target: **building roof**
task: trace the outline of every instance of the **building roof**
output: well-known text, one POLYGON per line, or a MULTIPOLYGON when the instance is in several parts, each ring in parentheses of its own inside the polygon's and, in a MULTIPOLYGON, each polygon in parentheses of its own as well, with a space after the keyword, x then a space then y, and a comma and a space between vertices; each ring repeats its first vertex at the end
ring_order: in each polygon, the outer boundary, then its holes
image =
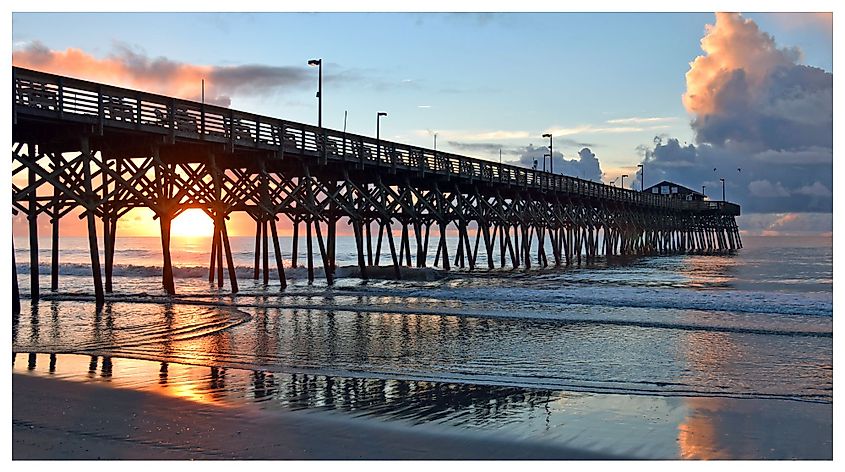
POLYGON ((656 184, 644 189, 643 192, 647 193, 651 193, 653 188, 657 187, 666 186, 674 186, 679 188, 679 192, 688 193, 704 196, 701 192, 698 192, 690 188, 670 181, 665 180, 656 184))

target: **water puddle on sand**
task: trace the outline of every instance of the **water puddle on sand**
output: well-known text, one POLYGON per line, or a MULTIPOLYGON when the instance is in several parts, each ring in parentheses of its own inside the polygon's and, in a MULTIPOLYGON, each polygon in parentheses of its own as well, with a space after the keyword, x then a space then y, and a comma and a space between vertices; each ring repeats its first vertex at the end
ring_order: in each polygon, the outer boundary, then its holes
POLYGON ((709 397, 673 397, 583 393, 515 387, 375 378, 344 377, 202 366, 92 355, 69 354, 13 353, 13 373, 80 382, 93 382, 117 388, 143 391, 226 408, 237 404, 272 410, 301 410, 382 420, 435 431, 448 429, 512 439, 533 441, 639 458, 827 458, 831 456, 832 405, 778 400, 740 399, 709 397))

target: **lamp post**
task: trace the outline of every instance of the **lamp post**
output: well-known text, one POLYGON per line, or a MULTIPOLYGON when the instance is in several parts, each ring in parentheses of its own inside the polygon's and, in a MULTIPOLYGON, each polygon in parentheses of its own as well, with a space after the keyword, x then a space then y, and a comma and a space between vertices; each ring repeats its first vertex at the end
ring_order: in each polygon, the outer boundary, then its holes
POLYGON ((376 159, 378 163, 380 160, 380 120, 382 116, 386 117, 387 116, 387 112, 377 112, 377 137, 377 154, 376 159))
POLYGON ((725 196, 725 180, 724 178, 720 178, 720 179, 722 186, 722 201, 724 202, 726 201, 725 196))
MULTIPOLYGON (((552 134, 548 133, 547 134, 543 134, 542 137, 546 137, 549 138, 549 172, 553 174, 553 139, 552 134)), ((544 171, 545 169, 545 159, 544 161, 544 171)))
POLYGON ((639 168, 640 168, 641 182, 641 192, 645 191, 644 190, 644 168, 643 164, 640 164, 636 166, 639 168))
POLYGON ((434 133, 434 151, 436 151, 437 137, 437 133, 434 133))
POLYGON ((706 199, 706 195, 705 191, 706 189, 706 185, 702 185, 702 191, 703 199, 706 199))
POLYGON ((628 177, 628 175, 627 174, 623 174, 621 177, 621 181, 620 188, 624 189, 624 178, 628 177))
POLYGON ((322 130, 322 90, 322 59, 313 59, 308 61, 309 66, 318 66, 318 90, 316 96, 318 99, 318 127, 322 130))

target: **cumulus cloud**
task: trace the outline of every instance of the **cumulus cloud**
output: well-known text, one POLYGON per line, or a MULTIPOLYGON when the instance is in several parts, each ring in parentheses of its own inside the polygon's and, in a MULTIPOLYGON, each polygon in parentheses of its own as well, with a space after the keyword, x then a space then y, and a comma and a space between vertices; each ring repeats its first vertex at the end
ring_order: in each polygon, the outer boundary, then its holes
POLYGON ((724 178, 727 198, 743 205, 743 212, 785 213, 790 212, 831 212, 832 208, 832 74, 817 68, 801 64, 802 52, 796 48, 779 47, 772 36, 760 30, 754 22, 734 13, 717 13, 715 24, 708 26, 700 44, 704 53, 692 62, 686 76, 686 90, 681 101, 692 117, 691 126, 695 136, 694 143, 681 143, 676 138, 656 139, 653 146, 642 147, 647 184, 667 179, 695 188, 705 184, 711 197, 722 186, 720 178, 724 178))
POLYGON ((784 188, 780 182, 773 183, 767 180, 756 180, 749 183, 748 187, 751 195, 764 198, 783 197, 787 197, 791 194, 784 188))
MULTIPOLYGON (((555 174, 561 174, 588 180, 601 181, 603 176, 599 160, 596 156, 590 149, 585 147, 579 151, 577 158, 571 159, 565 159, 563 154, 556 151, 553 156, 554 161, 553 168, 555 174)), ((533 168, 535 160, 537 163, 537 168, 542 170, 544 155, 548 156, 548 147, 536 147, 530 145, 524 148, 516 164, 526 167, 533 168)), ((547 161, 546 168, 549 171, 549 165, 547 161)), ((548 157, 545 158, 548 162, 548 157)))
POLYGON ((832 146, 832 75, 820 69, 799 64, 802 54, 797 48, 778 48, 773 37, 761 31, 754 22, 737 14, 719 13, 715 24, 707 26, 707 33, 701 41, 701 47, 706 54, 695 59, 686 75, 687 90, 683 97, 683 102, 688 111, 696 115, 692 124, 697 141, 720 145, 739 143, 748 145, 754 149, 791 149, 815 145, 832 146))
POLYGON ((816 181, 811 185, 801 187, 793 192, 797 194, 805 195, 813 197, 832 197, 832 193, 830 189, 820 182, 816 181))
POLYGON ((197 65, 174 61, 164 57, 151 57, 124 44, 116 43, 110 55, 104 58, 97 58, 80 49, 70 48, 63 51, 51 50, 41 43, 35 41, 13 51, 13 65, 101 82, 199 101, 201 94, 201 80, 205 80, 205 102, 229 107, 233 94, 256 95, 306 85, 311 78, 305 67, 287 67, 260 65, 217 66, 197 65))

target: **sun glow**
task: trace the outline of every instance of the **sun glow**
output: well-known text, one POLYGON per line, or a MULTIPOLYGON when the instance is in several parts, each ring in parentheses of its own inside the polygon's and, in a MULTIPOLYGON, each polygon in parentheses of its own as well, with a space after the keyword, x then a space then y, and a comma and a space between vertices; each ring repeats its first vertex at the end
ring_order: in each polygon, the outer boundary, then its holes
POLYGON ((199 237, 212 236, 213 230, 213 222, 201 209, 188 209, 178 216, 172 222, 171 232, 172 236, 189 237, 199 237))

